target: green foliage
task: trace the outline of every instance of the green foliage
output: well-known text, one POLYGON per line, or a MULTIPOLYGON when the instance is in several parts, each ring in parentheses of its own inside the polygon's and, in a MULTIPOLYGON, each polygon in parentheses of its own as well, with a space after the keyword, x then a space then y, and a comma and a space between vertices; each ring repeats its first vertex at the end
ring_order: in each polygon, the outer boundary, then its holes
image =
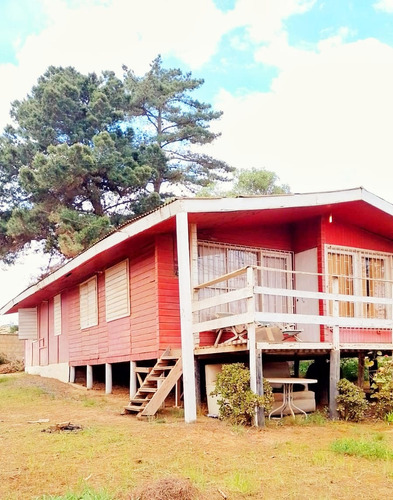
POLYGON ((337 409, 340 416, 343 419, 351 421, 358 421, 363 419, 368 405, 364 391, 354 384, 346 379, 342 379, 338 382, 337 386, 339 394, 336 399, 337 403, 337 409))
POLYGON ((39 79, 26 98, 12 103, 11 114, 15 125, 6 127, 0 138, 0 259, 10 263, 33 241, 40 241, 45 252, 73 257, 125 221, 159 206, 171 193, 172 187, 196 186, 221 177, 231 169, 224 163, 191 151, 191 146, 211 143, 218 135, 209 130, 210 122, 219 118, 222 113, 213 111, 210 105, 195 100, 189 95, 203 84, 203 80, 195 79, 177 69, 164 69, 159 56, 154 60, 148 73, 140 78, 126 68, 123 79, 117 78, 113 72, 105 71, 100 75, 94 73, 83 75, 71 67, 50 67, 39 79))
POLYGON ((210 394, 217 395, 218 399, 220 418, 226 420, 235 425, 251 425, 257 407, 263 407, 266 415, 270 412, 274 401, 271 386, 264 378, 263 384, 264 396, 259 396, 250 390, 250 373, 243 363, 234 363, 232 364, 223 365, 222 370, 217 376, 216 385, 215 390, 210 394))
POLYGON ((389 414, 393 413, 393 360, 387 356, 380 356, 377 358, 378 364, 378 368, 375 374, 374 374, 371 386, 374 392, 371 396, 375 400, 375 415, 379 418, 386 419, 389 414))
POLYGON ((344 378, 352 382, 353 382, 357 381, 358 377, 358 360, 355 358, 342 358, 340 362, 340 366, 342 375, 342 378, 344 378))
POLYGON ((5 353, 0 352, 0 365, 3 364, 5 364, 9 362, 7 358, 5 353))
POLYGON ((228 190, 220 184, 216 182, 212 182, 199 191, 197 196, 202 197, 232 197, 254 195, 264 195, 285 194, 290 192, 289 186, 284 184, 282 185, 278 184, 279 177, 274 172, 264 169, 259 169, 253 168, 251 169, 238 169, 234 171, 232 179, 227 178, 226 180, 232 180, 233 184, 232 188, 228 190))
POLYGON ((341 454, 366 458, 372 460, 393 460, 393 450, 379 439, 369 440, 362 440, 350 438, 345 438, 343 439, 338 439, 331 444, 332 451, 341 454))
POLYGON ((191 189, 197 186, 205 186, 212 181, 226 179, 226 173, 232 170, 227 164, 204 154, 197 153, 191 146, 209 144, 220 135, 210 130, 210 122, 221 118, 222 112, 212 110, 211 105, 192 98, 190 94, 203 85, 204 80, 192 78, 191 73, 183 74, 180 69, 164 69, 159 55, 152 63, 149 71, 140 78, 131 70, 124 66, 124 82, 130 115, 139 117, 139 142, 141 146, 141 155, 153 169, 151 180, 155 192, 160 192, 161 186, 165 183, 184 185, 191 189))

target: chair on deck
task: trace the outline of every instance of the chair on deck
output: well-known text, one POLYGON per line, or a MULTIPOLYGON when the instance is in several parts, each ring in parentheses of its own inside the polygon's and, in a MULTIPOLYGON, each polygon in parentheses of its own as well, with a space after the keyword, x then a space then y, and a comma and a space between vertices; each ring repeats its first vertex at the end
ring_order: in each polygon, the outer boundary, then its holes
POLYGON ((278 343, 286 341, 301 341, 298 337, 302 330, 295 329, 295 325, 286 325, 282 327, 275 325, 259 325, 256 329, 256 342, 265 342, 278 343))

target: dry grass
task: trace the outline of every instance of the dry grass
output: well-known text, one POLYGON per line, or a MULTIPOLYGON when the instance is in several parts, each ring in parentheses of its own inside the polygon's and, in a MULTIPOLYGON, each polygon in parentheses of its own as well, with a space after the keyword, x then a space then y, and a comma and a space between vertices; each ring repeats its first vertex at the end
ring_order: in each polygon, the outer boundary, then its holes
POLYGON ((387 449, 393 450, 393 429, 385 423, 352 424, 340 422, 325 422, 320 417, 309 423, 287 421, 283 424, 271 423, 263 430, 232 427, 200 415, 196 424, 188 425, 183 422, 180 412, 167 411, 153 422, 142 422, 130 415, 121 415, 123 406, 129 401, 125 391, 106 396, 100 391, 89 391, 52 380, 24 374, 0 375, 0 498, 6 500, 33 499, 102 499, 207 498, 211 500, 234 499, 301 499, 309 497, 317 499, 349 499, 390 497, 393 485, 393 460, 368 456, 349 455, 335 451, 333 443, 348 439, 365 443, 379 441, 387 449), (41 431, 62 421, 83 427, 77 432, 46 433, 41 431), (180 489, 187 485, 185 496, 155 496, 150 491, 163 495, 172 487, 180 489), (50 421, 38 423, 42 418, 50 421))

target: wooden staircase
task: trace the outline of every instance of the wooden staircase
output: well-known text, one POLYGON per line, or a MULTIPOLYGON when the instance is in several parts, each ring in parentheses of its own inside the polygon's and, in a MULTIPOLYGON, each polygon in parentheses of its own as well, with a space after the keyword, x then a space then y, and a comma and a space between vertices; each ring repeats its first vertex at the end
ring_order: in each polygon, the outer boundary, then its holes
POLYGON ((136 413, 138 418, 149 417, 154 416, 163 403, 170 392, 182 374, 182 361, 180 356, 171 355, 169 347, 158 360, 154 367, 147 369, 148 373, 142 383, 135 395, 131 400, 128 406, 124 408, 126 412, 136 413))

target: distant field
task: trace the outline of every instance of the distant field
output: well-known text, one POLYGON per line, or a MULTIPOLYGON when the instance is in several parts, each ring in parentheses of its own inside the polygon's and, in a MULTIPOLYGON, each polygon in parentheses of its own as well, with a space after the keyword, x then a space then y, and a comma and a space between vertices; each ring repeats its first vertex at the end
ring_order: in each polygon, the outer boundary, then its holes
POLYGON ((0 375, 0 496, 1 500, 40 499, 92 499, 183 498, 197 498, 213 500, 232 499, 369 499, 391 498, 393 486, 393 428, 384 423, 351 424, 340 422, 327 422, 321 417, 293 423, 292 419, 269 423, 264 430, 237 428, 201 415, 196 424, 186 425, 179 410, 167 410, 152 422, 142 422, 130 415, 121 415, 123 406, 128 402, 126 393, 119 391, 109 397, 97 390, 89 391, 52 380, 24 374, 0 375), (184 479, 194 493, 187 496, 164 496, 155 492, 156 481, 164 479, 171 485, 184 479), (65 421, 81 427, 81 431, 41 432, 65 421))

